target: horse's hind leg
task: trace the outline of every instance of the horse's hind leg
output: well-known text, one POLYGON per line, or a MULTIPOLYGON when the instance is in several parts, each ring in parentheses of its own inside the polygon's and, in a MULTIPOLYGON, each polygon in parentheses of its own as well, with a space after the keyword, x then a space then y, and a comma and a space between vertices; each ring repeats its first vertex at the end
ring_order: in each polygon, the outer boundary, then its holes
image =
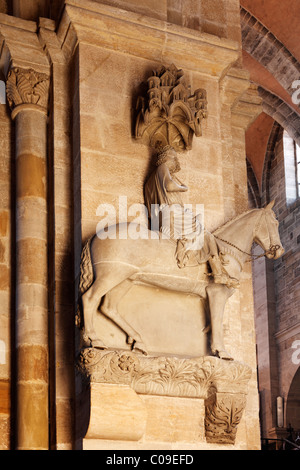
POLYGON ((85 336, 89 341, 92 347, 95 347, 103 349, 107 347, 103 343, 98 337, 93 324, 93 319, 97 314, 101 299, 116 286, 122 283, 138 270, 130 265, 118 266, 117 264, 118 270, 114 264, 115 263, 107 263, 103 262, 95 265, 95 277, 94 282, 88 290, 84 293, 82 297, 84 320, 84 328, 85 336))
POLYGON ((90 343, 90 346, 102 349, 106 349, 105 344, 98 338, 93 325, 93 320, 94 316, 97 312, 100 302, 102 296, 99 290, 99 284, 101 283, 96 280, 92 286, 82 296, 82 301, 84 317, 84 340, 90 343))
POLYGON ((127 342, 134 347, 132 349, 137 349, 147 355, 147 352, 141 337, 133 328, 119 313, 117 308, 119 303, 124 296, 130 289, 132 287, 132 283, 127 279, 116 286, 107 293, 104 298, 103 303, 101 306, 101 311, 104 315, 110 319, 126 333, 128 337, 127 342))

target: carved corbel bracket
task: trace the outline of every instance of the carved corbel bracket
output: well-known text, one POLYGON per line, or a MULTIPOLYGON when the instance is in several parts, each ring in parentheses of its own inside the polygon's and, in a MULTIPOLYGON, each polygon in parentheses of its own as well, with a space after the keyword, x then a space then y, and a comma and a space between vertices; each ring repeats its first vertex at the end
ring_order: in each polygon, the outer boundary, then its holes
POLYGON ((219 393, 215 393, 205 400, 205 429, 206 441, 210 443, 225 444, 234 444, 236 438, 237 428, 241 420, 246 404, 246 398, 244 394, 219 393))
POLYGON ((15 67, 9 71, 6 84, 7 99, 12 112, 12 117, 13 119, 21 109, 28 108, 37 110, 47 114, 48 110, 49 92, 50 79, 48 75, 43 73, 38 72, 32 69, 26 69, 15 67))
POLYGON ((197 89, 192 96, 190 88, 183 79, 183 74, 182 70, 178 70, 173 64, 169 67, 163 66, 148 79, 148 86, 147 97, 139 97, 137 105, 138 113, 135 132, 135 137, 151 147, 156 148, 170 145, 178 151, 190 150, 192 146, 193 135, 202 136, 201 121, 207 117, 207 99, 206 90, 202 89, 197 89))
POLYGON ((250 125, 262 111, 262 100, 258 93, 256 85, 250 83, 248 71, 233 66, 222 79, 220 83, 221 99, 222 103, 230 106, 232 115, 232 124, 236 127, 246 130, 250 125))

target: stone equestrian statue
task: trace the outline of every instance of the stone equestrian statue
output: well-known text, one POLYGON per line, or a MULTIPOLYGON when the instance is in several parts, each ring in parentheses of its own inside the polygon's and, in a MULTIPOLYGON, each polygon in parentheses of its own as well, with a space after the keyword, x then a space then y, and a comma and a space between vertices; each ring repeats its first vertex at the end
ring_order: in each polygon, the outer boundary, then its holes
POLYGON ((211 343, 212 354, 222 359, 232 360, 230 354, 225 350, 223 334, 223 315, 226 302, 238 285, 245 262, 251 260, 251 249, 253 242, 260 245, 269 259, 278 259, 284 252, 278 232, 278 222, 272 209, 274 201, 265 208, 249 210, 231 220, 211 234, 201 227, 198 219, 190 212, 189 223, 184 226, 184 231, 180 227, 184 208, 180 196, 188 188, 176 178, 175 174, 180 168, 175 151, 168 146, 159 156, 156 170, 151 176, 145 187, 145 199, 151 214, 151 206, 164 215, 172 204, 176 204, 172 221, 169 225, 159 224, 156 233, 143 226, 135 226, 140 235, 139 239, 128 239, 128 224, 124 223, 112 228, 114 233, 119 233, 119 237, 115 239, 106 238, 101 231, 87 241, 82 252, 80 286, 84 325, 84 337, 87 346, 105 349, 105 345, 94 329, 94 318, 101 313, 118 325, 127 335, 127 342, 135 349, 147 354, 147 348, 138 332, 119 314, 118 305, 124 296, 134 284, 161 288, 172 291, 195 295, 207 301, 210 313, 211 343), (204 230, 204 246, 197 245, 202 230, 204 230), (207 261, 211 268, 212 273, 208 271, 207 261))

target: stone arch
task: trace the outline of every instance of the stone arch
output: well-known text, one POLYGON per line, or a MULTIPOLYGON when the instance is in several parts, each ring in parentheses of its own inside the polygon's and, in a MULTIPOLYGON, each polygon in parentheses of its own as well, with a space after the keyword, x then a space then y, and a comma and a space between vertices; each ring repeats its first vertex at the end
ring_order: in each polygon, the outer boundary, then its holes
POLYGON ((258 90, 259 94, 263 100, 263 111, 270 116, 288 132, 291 137, 300 145, 300 118, 299 114, 295 111, 286 103, 280 98, 276 95, 272 93, 260 86, 259 85, 258 90))
POLYGON ((263 173, 262 182, 262 205, 266 204, 270 202, 270 178, 271 174, 272 162, 274 158, 274 153, 276 144, 280 138, 283 132, 283 128, 279 123, 275 121, 269 139, 268 143, 265 157, 263 173))
POLYGON ((290 386, 287 398, 286 405, 286 421, 287 427, 290 423, 296 432, 300 431, 300 366, 294 376, 290 386))
POLYGON ((283 132, 283 128, 279 123, 275 121, 271 132, 269 137, 268 144, 266 149, 263 172, 261 185, 261 189, 257 179, 255 173, 251 164, 247 158, 247 173, 248 189, 249 203, 254 207, 258 208, 263 206, 270 202, 270 179, 273 157, 274 159, 274 152, 276 144, 280 138, 283 132))
POLYGON ((294 81, 299 79, 300 69, 300 65, 296 59, 284 45, 273 35, 271 31, 267 28, 245 8, 241 7, 241 24, 243 49, 266 68, 287 91, 291 96, 294 91, 292 85, 294 81))
POLYGON ((250 208, 260 208, 261 206, 261 197, 259 187, 255 173, 249 160, 247 159, 246 164, 247 162, 247 172, 248 192, 248 196, 249 204, 250 208))

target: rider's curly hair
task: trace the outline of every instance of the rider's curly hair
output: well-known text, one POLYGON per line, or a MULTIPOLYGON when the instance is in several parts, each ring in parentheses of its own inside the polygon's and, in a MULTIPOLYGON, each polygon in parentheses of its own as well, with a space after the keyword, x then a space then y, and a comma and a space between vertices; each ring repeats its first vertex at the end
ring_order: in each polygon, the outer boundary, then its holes
MULTIPOLYGON (((176 153, 175 149, 171 145, 167 145, 160 149, 160 150, 157 156, 156 166, 159 166, 164 163, 167 159, 169 155, 168 155, 170 151, 174 151, 176 153)), ((176 164, 177 162, 176 169, 173 171, 176 172, 180 171, 180 165, 177 155, 176 157, 176 164)))

